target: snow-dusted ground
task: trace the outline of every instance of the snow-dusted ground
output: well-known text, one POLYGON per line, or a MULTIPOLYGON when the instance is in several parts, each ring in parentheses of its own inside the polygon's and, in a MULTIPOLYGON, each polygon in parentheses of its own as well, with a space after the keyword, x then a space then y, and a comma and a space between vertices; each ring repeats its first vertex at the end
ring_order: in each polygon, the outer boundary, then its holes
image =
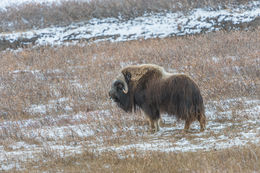
MULTIPOLYGON (((16 121, 8 121, 0 123, 0 135, 4 140, 7 135, 11 136, 15 134, 16 138, 20 136, 21 140, 13 141, 9 138, 9 145, 0 145, 0 161, 1 163, 0 170, 8 170, 14 168, 23 169, 22 163, 29 159, 40 159, 39 155, 54 155, 60 157, 64 157, 83 152, 88 148, 95 152, 116 151, 119 155, 125 151, 137 150, 141 151, 182 152, 202 150, 214 150, 232 147, 233 146, 243 146, 247 144, 260 144, 260 119, 259 115, 260 109, 260 100, 248 100, 245 98, 236 98, 222 101, 211 101, 206 106, 206 114, 208 119, 206 132, 199 132, 199 123, 193 123, 189 133, 183 133, 182 130, 184 126, 184 122, 177 122, 174 118, 163 115, 164 122, 159 132, 152 134, 148 132, 148 125, 142 126, 133 125, 129 127, 118 128, 116 125, 111 131, 115 134, 119 131, 122 136, 114 135, 110 136, 112 138, 124 138, 125 133, 132 131, 134 134, 137 129, 143 131, 143 135, 137 136, 137 139, 129 143, 120 145, 104 144, 104 141, 109 137, 103 134, 107 133, 107 128, 103 126, 109 119, 113 119, 113 110, 106 110, 68 115, 52 116, 47 116, 40 118, 16 121), (244 109, 235 110, 231 109, 242 103, 244 105, 244 109), (217 110, 217 107, 221 107, 222 111, 217 110), (235 113, 234 117, 231 115, 235 113)), ((37 106, 33 105, 27 109, 37 114, 41 108, 44 113, 42 105, 37 106)), ((64 102, 69 101, 65 98, 61 98, 56 102, 64 102)), ((130 117, 126 115, 126 117, 120 117, 128 121, 132 121, 125 119, 130 117)))
POLYGON ((87 22, 75 23, 65 27, 51 27, 37 30, 33 30, 22 32, 4 33, 0 34, 0 41, 4 39, 10 44, 18 41, 24 45, 33 43, 35 45, 57 45, 73 43, 77 43, 81 40, 96 41, 102 41, 106 40, 111 41, 122 41, 153 38, 159 37, 160 38, 171 36, 192 34, 215 31, 222 29, 247 29, 252 26, 256 25, 259 26, 258 22, 260 15, 260 1, 256 1, 244 6, 240 6, 234 9, 224 9, 216 11, 205 9, 195 9, 187 14, 181 12, 162 14, 150 14, 127 21, 123 21, 114 18, 100 19, 93 19, 87 22), (250 24, 250 22, 254 21, 257 20, 254 24, 250 24))

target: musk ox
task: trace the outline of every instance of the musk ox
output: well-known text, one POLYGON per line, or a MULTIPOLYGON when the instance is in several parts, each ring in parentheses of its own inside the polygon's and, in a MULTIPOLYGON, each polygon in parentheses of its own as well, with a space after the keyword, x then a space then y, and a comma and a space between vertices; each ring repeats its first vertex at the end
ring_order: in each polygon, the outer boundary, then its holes
POLYGON ((130 112, 138 107, 141 108, 149 120, 149 123, 153 131, 158 131, 159 127, 160 113, 167 113, 180 119, 185 121, 185 125, 184 130, 188 130, 192 121, 199 120, 201 131, 205 129, 206 120, 203 99, 200 90, 195 82, 189 77, 183 74, 174 74, 166 72, 162 67, 152 64, 145 64, 141 65, 133 65, 123 68, 121 72, 113 83, 109 92, 110 98, 121 108, 125 111, 130 112))

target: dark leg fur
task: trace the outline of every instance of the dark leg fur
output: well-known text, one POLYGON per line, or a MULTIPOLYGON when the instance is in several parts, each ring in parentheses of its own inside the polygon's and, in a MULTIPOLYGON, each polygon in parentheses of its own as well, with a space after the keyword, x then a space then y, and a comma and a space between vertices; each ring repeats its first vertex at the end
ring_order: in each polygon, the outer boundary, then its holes
POLYGON ((191 120, 186 120, 185 123, 184 131, 188 131, 192 122, 191 120))
POLYGON ((152 106, 144 106, 144 109, 143 109, 146 115, 149 119, 149 123, 153 132, 154 130, 155 132, 159 131, 159 127, 160 115, 159 110, 155 108, 152 106))

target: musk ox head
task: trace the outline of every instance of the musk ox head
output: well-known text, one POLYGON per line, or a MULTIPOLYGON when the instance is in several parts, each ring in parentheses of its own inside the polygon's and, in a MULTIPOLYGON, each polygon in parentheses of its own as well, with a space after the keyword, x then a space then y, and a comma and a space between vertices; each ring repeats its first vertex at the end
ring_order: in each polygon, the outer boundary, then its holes
POLYGON ((124 111, 129 112, 132 110, 132 106, 130 98, 129 86, 129 81, 131 76, 128 76, 131 74, 129 74, 125 76, 121 73, 116 79, 112 84, 109 93, 110 98, 115 102, 116 102, 118 106, 124 110, 124 111))
POLYGON ((140 88, 146 86, 142 83, 149 81, 155 76, 157 76, 157 78, 160 78, 162 74, 162 70, 159 66, 151 64, 145 64, 143 65, 133 65, 123 68, 120 73, 117 77, 113 82, 111 88, 109 92, 109 95, 112 100, 117 103, 117 105, 125 111, 127 112, 131 112, 132 108, 136 109, 136 101, 135 103, 134 98, 136 95, 136 90, 137 92, 140 88))

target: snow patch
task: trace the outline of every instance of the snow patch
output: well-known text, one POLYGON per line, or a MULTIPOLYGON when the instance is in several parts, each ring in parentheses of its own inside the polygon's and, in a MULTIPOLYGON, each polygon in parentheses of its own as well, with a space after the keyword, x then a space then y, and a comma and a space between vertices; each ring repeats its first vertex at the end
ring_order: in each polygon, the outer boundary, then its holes
MULTIPOLYGON (((38 154, 48 154, 57 155, 57 157, 64 157, 83 152, 86 147, 93 148, 93 151, 98 152, 115 151, 119 153, 124 153, 131 150, 146 151, 175 152, 185 152, 201 150, 207 151, 227 148, 235 146, 241 146, 249 144, 254 144, 258 145, 260 141, 260 127, 259 106, 260 100, 249 100, 245 98, 236 98, 226 100, 209 102, 206 106, 206 116, 209 109, 213 115, 219 113, 214 106, 219 104, 223 106, 223 114, 216 116, 210 115, 205 132, 199 132, 199 123, 193 123, 189 133, 181 133, 185 123, 179 122, 166 114, 162 115, 163 123, 159 132, 153 134, 144 132, 139 139, 130 143, 119 145, 113 145, 113 143, 105 146, 103 141, 120 137, 124 138, 125 132, 132 131, 134 134, 137 129, 144 131, 148 130, 148 126, 127 126, 119 127, 115 126, 111 127, 103 127, 102 123, 108 120, 114 121, 111 110, 98 110, 96 111, 71 115, 48 116, 26 120, 14 121, 6 121, 0 123, 0 134, 3 140, 10 139, 5 136, 13 130, 19 135, 26 139, 33 139, 36 144, 29 144, 25 141, 9 141, 7 151, 5 145, 0 146, 0 161, 1 163, 0 170, 9 170, 13 168, 22 169, 20 163, 25 162, 29 159, 35 159, 38 154), (229 117, 228 113, 229 109, 241 103, 246 104, 245 109, 238 110, 250 114, 248 119, 242 116, 236 118, 243 121, 230 121, 228 119, 221 121, 221 118, 229 117), (106 136, 107 130, 116 133, 122 136, 106 136), (94 138, 96 139, 94 143, 88 140, 94 138), (235 133, 230 132, 235 128, 235 133), (74 139, 82 139, 80 140, 72 140, 74 139), (66 122, 70 122, 68 125, 66 122)), ((56 100, 50 101, 50 103, 63 102, 69 101, 68 98, 61 98, 56 100)), ((35 107, 32 111, 38 110, 35 107)), ((41 105, 39 110, 42 111, 41 105)))
POLYGON ((223 28, 223 23, 228 22, 232 23, 234 25, 250 22, 260 16, 260 2, 258 1, 254 3, 251 3, 247 6, 241 6, 236 9, 224 9, 215 11, 204 9, 196 9, 187 14, 181 12, 162 14, 163 13, 150 14, 146 14, 143 16, 127 21, 121 21, 115 18, 97 19, 92 19, 86 23, 81 22, 79 23, 75 23, 65 27, 51 27, 37 30, 33 30, 22 32, 4 33, 0 34, 0 39, 4 39, 10 41, 11 43, 17 41, 19 37, 29 39, 36 38, 35 45, 51 45, 74 44, 78 43, 81 40, 96 41, 94 42, 103 41, 123 41, 153 38, 164 38, 170 36, 177 36, 207 32, 217 31, 223 28))

